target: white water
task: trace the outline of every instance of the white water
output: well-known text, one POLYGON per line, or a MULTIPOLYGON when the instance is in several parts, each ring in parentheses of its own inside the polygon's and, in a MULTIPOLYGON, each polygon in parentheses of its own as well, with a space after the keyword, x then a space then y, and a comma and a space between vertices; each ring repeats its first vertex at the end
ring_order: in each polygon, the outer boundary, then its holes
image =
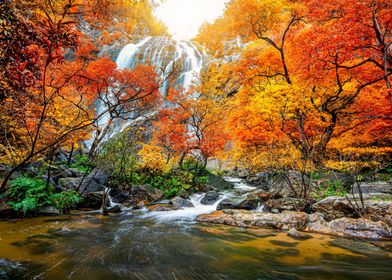
POLYGON ((241 192, 247 192, 251 191, 256 190, 256 187, 250 186, 245 182, 245 180, 239 178, 229 177, 223 177, 223 179, 234 184, 234 189, 238 190, 241 192))
POLYGON ((200 202, 204 197, 206 193, 199 194, 195 194, 190 197, 190 200, 195 207, 185 207, 179 210, 167 211, 163 211, 149 212, 144 215, 144 217, 152 217, 159 221, 165 222, 166 221, 192 221, 196 219, 196 217, 202 214, 206 214, 214 212, 221 201, 225 199, 233 196, 233 194, 228 192, 221 192, 219 198, 213 205, 205 205, 200 202))

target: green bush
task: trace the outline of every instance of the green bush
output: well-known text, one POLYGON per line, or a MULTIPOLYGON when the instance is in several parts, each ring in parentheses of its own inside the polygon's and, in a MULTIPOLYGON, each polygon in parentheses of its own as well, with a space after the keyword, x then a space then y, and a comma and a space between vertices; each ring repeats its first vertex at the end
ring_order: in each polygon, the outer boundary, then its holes
POLYGON ((7 196, 10 200, 8 203, 13 209, 19 212, 23 212, 25 214, 29 211, 36 211, 42 207, 50 205, 51 201, 50 197, 53 191, 51 187, 47 185, 45 181, 40 179, 36 179, 25 177, 21 177, 11 181, 10 186, 7 191, 7 196))
POLYGON ((338 181, 328 181, 327 185, 323 187, 321 187, 313 193, 313 197, 317 200, 320 200, 327 197, 333 196, 337 196, 341 197, 346 195, 348 192, 348 190, 344 188, 342 182, 338 181))
POLYGON ((77 191, 72 190, 70 191, 66 191, 59 193, 53 194, 51 197, 52 202, 55 207, 59 209, 62 213, 66 213, 75 208, 82 200, 82 199, 77 191))

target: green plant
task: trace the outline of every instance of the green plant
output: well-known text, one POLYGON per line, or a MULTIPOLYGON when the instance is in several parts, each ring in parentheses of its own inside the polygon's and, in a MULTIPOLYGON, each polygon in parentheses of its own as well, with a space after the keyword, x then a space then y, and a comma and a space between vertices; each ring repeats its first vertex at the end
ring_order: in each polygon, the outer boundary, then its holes
POLYGON ((75 208, 82 200, 78 192, 77 192, 73 190, 69 190, 71 191, 66 191, 59 193, 53 194, 51 197, 52 202, 55 207, 59 209, 62 213, 66 213, 75 208))
POLYGON ((7 191, 7 196, 10 200, 8 203, 13 209, 19 212, 21 211, 25 214, 29 211, 36 211, 42 207, 46 206, 51 204, 50 196, 53 191, 51 187, 47 185, 45 181, 40 179, 36 179, 25 177, 21 177, 11 181, 10 186, 7 191))
POLYGON ((76 162, 71 164, 70 167, 75 168, 79 170, 84 173, 88 173, 92 171, 93 166, 88 157, 86 156, 78 156, 75 158, 76 162))
POLYGON ((327 197, 333 196, 337 196, 342 197, 346 195, 348 191, 343 185, 342 182, 338 181, 328 181, 326 186, 321 187, 313 193, 312 197, 316 199, 316 200, 320 200, 327 197))

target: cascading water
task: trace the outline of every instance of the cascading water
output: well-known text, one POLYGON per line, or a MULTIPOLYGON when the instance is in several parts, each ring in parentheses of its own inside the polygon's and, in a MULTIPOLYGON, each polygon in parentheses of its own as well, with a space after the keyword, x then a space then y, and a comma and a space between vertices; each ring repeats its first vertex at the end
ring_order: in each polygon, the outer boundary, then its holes
MULTIPOLYGON (((185 89, 189 88, 192 83, 200 74, 203 67, 205 55, 198 47, 191 42, 182 40, 178 41, 165 37, 148 37, 135 44, 128 44, 121 50, 117 58, 116 63, 119 69, 132 69, 141 64, 149 64, 155 67, 164 80, 164 84, 160 87, 160 93, 164 96, 167 94, 171 80, 167 78, 170 73, 174 72, 177 76, 175 84, 185 89)), ((123 131, 127 127, 131 126, 133 123, 145 120, 154 116, 156 112, 149 112, 147 114, 127 120, 117 120, 103 141, 108 140, 118 133, 123 131)), ((105 114, 99 121, 99 126, 103 127, 109 122, 109 114, 105 114)), ((100 114, 106 110, 105 105, 102 104, 97 106, 97 113, 100 114)), ((86 143, 90 146, 92 141, 86 143)))

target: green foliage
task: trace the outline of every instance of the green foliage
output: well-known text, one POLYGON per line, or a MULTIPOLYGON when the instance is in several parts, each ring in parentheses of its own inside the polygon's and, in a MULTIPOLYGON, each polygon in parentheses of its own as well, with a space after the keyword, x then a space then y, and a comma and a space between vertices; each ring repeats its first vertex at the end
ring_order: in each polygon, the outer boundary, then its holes
POLYGON ((115 185, 120 185, 124 183, 130 182, 138 179, 133 177, 138 175, 135 173, 136 165, 138 160, 137 155, 137 151, 138 147, 137 142, 128 130, 123 133, 120 133, 113 138, 103 144, 95 161, 96 165, 101 166, 106 170, 110 170, 111 176, 110 184, 115 185))
POLYGON ((320 200, 327 197, 333 196, 337 196, 341 197, 346 195, 349 191, 343 186, 342 182, 338 181, 328 181, 326 186, 321 187, 312 194, 313 198, 317 199, 315 200, 320 200))
POLYGON ((84 173, 90 173, 93 167, 92 163, 90 162, 88 157, 86 156, 77 156, 76 158, 76 162, 71 164, 70 167, 75 168, 79 170, 84 173))
POLYGON ((66 213, 70 210, 75 208, 82 200, 78 192, 77 192, 73 190, 69 190, 71 191, 66 191, 59 193, 53 194, 51 197, 52 202, 55 207, 59 209, 62 213, 66 213))
POLYGON ((19 212, 23 212, 25 214, 29 211, 36 211, 42 207, 50 205, 51 201, 50 196, 53 191, 51 187, 47 185, 45 181, 40 179, 34 179, 26 177, 21 177, 11 181, 10 186, 7 191, 7 195, 10 200, 9 205, 15 210, 19 212))
POLYGON ((76 191, 67 191, 59 193, 53 193, 53 188, 47 185, 44 180, 26 177, 22 177, 12 180, 6 194, 9 200, 8 204, 16 211, 23 212, 24 215, 29 212, 36 212, 41 208, 47 206, 54 206, 63 212, 67 212, 71 209, 75 208, 82 199, 76 191))

